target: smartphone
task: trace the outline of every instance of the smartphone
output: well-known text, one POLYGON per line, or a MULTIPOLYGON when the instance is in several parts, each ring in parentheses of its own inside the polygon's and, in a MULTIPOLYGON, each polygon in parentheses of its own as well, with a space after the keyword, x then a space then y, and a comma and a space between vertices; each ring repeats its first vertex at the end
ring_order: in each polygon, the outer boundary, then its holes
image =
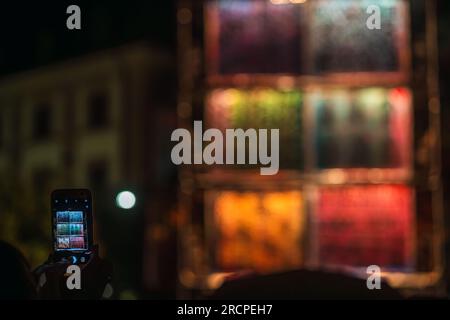
POLYGON ((63 189, 53 191, 51 195, 52 226, 53 246, 54 260, 59 261, 66 260, 73 264, 81 264, 87 262, 90 257, 93 244, 93 230, 92 199, 91 192, 86 189, 63 189))

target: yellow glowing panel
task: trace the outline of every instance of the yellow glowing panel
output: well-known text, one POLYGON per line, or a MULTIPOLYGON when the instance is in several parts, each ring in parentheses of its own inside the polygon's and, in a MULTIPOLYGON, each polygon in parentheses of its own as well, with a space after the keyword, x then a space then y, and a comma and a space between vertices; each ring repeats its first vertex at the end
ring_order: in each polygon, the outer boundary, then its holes
POLYGON ((259 271, 271 271, 298 267, 302 261, 302 241, 305 222, 302 193, 298 191, 276 192, 245 192, 226 191, 222 192, 211 192, 207 195, 212 201, 213 220, 215 233, 213 251, 217 267, 224 270, 243 269, 251 269, 259 271))

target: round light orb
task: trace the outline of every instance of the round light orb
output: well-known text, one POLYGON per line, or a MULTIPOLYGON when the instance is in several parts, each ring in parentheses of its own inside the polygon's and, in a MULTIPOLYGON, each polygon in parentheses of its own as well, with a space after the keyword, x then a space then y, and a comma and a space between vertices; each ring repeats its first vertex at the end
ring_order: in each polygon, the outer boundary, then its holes
POLYGON ((136 202, 136 198, 134 194, 132 192, 128 191, 123 191, 119 193, 118 193, 116 197, 116 203, 119 208, 126 209, 126 210, 130 209, 134 207, 136 202))

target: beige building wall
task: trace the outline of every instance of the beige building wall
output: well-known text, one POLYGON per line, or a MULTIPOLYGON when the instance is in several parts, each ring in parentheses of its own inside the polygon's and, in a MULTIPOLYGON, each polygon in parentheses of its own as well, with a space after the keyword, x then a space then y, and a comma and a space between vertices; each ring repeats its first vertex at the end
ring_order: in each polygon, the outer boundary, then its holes
POLYGON ((53 176, 51 183, 53 187, 89 187, 89 167, 91 163, 101 162, 106 164, 106 180, 109 185, 116 185, 127 175, 139 180, 139 173, 125 170, 126 166, 136 168, 139 163, 139 148, 143 138, 136 136, 140 131, 133 121, 141 122, 143 108, 144 98, 147 89, 144 83, 147 75, 153 68, 164 63, 162 54, 154 54, 147 46, 135 45, 117 49, 11 76, 0 81, 0 121, 3 121, 4 141, 0 150, 0 170, 18 173, 17 178, 22 180, 26 185, 31 185, 36 172, 46 170, 57 173, 53 176), (108 125, 104 128, 93 130, 88 126, 89 108, 89 100, 91 96, 98 93, 104 94, 108 103, 108 125), (35 109, 43 104, 49 106, 52 113, 49 138, 38 141, 33 138, 33 120, 35 109), (125 157, 129 163, 124 163, 125 157))

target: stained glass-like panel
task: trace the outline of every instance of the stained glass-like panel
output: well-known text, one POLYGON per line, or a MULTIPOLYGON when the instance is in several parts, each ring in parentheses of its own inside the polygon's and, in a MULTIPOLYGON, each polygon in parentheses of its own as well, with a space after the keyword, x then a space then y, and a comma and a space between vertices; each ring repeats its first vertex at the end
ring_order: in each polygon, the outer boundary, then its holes
POLYGON ((210 66, 210 73, 226 75, 243 73, 252 74, 270 74, 281 73, 298 74, 301 70, 301 26, 300 7, 292 4, 281 5, 275 5, 267 1, 214 1, 207 3, 206 9, 208 25, 208 62, 210 66))
POLYGON ((216 266, 222 270, 245 269, 252 269, 262 271, 272 271, 290 268, 299 267, 303 260, 302 249, 303 234, 305 226, 305 218, 303 204, 303 196, 301 191, 253 192, 223 191, 212 191, 207 194, 207 200, 211 206, 210 218, 213 224, 211 230, 214 230, 211 238, 212 250, 216 266))
POLYGON ((411 189, 405 186, 395 185, 373 185, 367 186, 327 187, 320 189, 317 207, 317 236, 319 261, 323 265, 338 265, 364 267, 372 265, 377 265, 381 267, 406 268, 412 267, 413 259, 413 215, 414 211, 413 204, 413 193, 411 189))
POLYGON ((316 151, 316 167, 321 168, 391 168, 408 167, 410 158, 411 106, 410 92, 404 88, 388 89, 376 88, 357 90, 321 91, 310 94, 310 99, 316 122, 314 131, 316 151))
MULTIPOLYGON (((302 152, 302 100, 303 96, 301 92, 295 90, 289 91, 281 91, 273 89, 261 88, 259 89, 246 90, 232 89, 218 89, 211 92, 207 99, 206 117, 208 127, 221 129, 223 131, 227 129, 240 128, 245 130, 250 128, 259 129, 279 129, 280 139, 279 143, 280 151, 280 168, 285 169, 301 169, 303 161, 302 152)), ((246 166, 239 165, 240 168, 246 168, 246 166)))

